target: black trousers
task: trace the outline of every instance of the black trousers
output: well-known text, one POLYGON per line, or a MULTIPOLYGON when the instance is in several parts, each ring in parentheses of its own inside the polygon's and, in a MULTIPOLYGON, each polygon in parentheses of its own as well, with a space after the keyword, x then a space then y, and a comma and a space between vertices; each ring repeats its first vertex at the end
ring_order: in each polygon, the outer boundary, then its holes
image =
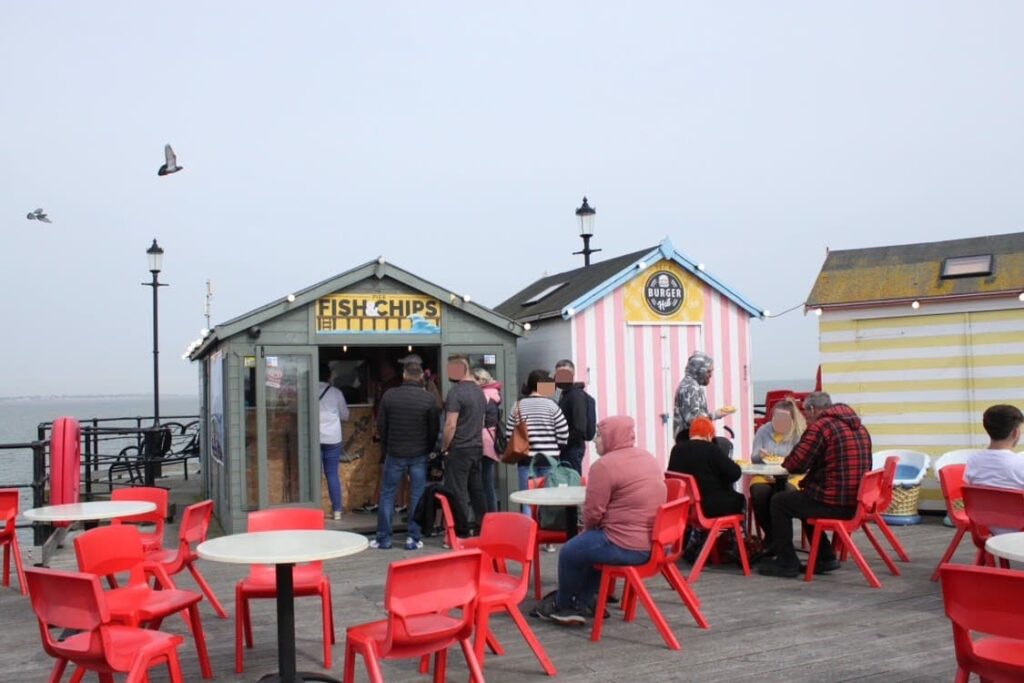
MULTIPOLYGON (((793 542, 792 525, 793 518, 805 521, 811 518, 851 519, 856 511, 856 507, 839 507, 827 505, 816 501, 802 491, 786 491, 772 495, 770 504, 771 520, 778 565, 794 567, 799 565, 793 542)), ((819 546, 818 563, 834 561, 834 555, 831 544, 823 541, 819 546)), ((805 528, 810 537, 813 532, 813 528, 805 523, 805 528)))
POLYGON ((758 483, 750 486, 751 505, 757 524, 764 531, 764 540, 766 546, 774 544, 774 539, 770 508, 771 499, 775 494, 785 491, 796 491, 795 487, 787 483, 786 478, 776 478, 772 484, 764 483, 758 483))
MULTIPOLYGON (((469 449, 449 450, 443 484, 454 493, 457 504, 463 512, 463 519, 472 521, 471 525, 478 528, 486 511, 486 507, 481 474, 482 450, 469 449)), ((470 524, 456 529, 456 535, 461 536, 468 536, 470 532, 470 524)))

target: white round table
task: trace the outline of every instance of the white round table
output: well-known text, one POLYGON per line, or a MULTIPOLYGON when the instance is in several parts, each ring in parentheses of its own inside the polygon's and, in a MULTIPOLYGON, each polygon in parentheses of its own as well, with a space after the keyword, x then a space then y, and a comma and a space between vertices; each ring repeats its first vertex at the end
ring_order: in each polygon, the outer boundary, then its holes
MULTIPOLYGON (((584 504, 586 495, 586 488, 582 486, 559 486, 520 490, 510 494, 510 501, 521 505, 562 507, 566 507, 565 522, 565 532, 567 540, 572 538, 577 534, 578 516, 576 508, 584 504)), ((538 520, 539 525, 539 517, 534 518, 538 520)))
POLYGON ((325 530, 286 530, 235 534, 205 541, 197 547, 197 553, 203 559, 226 563, 275 565, 278 638, 278 672, 261 678, 262 682, 278 681, 285 683, 305 681, 324 681, 338 683, 337 679, 317 673, 296 671, 293 570, 294 564, 334 559, 358 553, 369 547, 367 537, 348 532, 325 530))
POLYGON ((24 518, 30 521, 50 523, 84 521, 96 521, 137 515, 147 513, 156 510, 156 504, 148 501, 93 501, 71 504, 65 504, 39 507, 25 510, 22 514, 24 518))
POLYGON ((991 537, 987 540, 985 545, 986 551, 997 557, 1018 562, 1024 562, 1024 532, 1010 533, 995 535, 991 537))
POLYGON ((565 487, 554 487, 519 490, 510 494, 510 501, 517 504, 543 506, 572 507, 581 505, 585 502, 586 490, 585 486, 569 486, 565 487))

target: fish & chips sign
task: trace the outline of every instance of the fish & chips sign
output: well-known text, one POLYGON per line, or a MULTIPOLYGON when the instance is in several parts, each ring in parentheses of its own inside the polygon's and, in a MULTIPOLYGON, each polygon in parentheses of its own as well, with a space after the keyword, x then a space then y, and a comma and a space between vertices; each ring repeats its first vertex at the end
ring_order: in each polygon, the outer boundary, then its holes
POLYGON ((316 332, 326 334, 371 334, 440 334, 441 304, 439 300, 425 295, 344 293, 328 295, 317 300, 315 306, 316 332))

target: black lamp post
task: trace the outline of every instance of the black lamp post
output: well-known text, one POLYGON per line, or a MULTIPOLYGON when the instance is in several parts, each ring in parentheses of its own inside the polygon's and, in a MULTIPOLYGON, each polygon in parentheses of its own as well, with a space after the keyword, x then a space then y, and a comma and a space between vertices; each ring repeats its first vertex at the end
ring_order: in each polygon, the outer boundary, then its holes
POLYGON ((142 285, 152 287, 153 341, 153 366, 154 406, 154 426, 158 426, 160 422, 159 411, 159 388, 158 337, 158 288, 168 285, 158 282, 158 276, 161 270, 164 251, 154 238, 151 246, 146 250, 150 271, 152 275, 152 281, 148 283, 142 283, 142 285))
POLYGON ((585 261, 585 266, 590 266, 590 254, 598 252, 602 249, 590 249, 590 240, 594 233, 593 228, 595 221, 596 211, 589 205, 586 197, 584 197, 582 204, 575 212, 579 223, 580 235, 583 241, 583 250, 574 253, 574 255, 583 254, 585 261))

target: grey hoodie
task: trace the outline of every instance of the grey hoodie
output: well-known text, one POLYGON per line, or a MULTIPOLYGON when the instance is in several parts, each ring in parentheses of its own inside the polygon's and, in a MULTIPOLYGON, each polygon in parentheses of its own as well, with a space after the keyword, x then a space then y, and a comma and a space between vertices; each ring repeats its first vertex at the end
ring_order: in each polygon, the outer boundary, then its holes
POLYGON ((706 354, 698 351, 693 353, 688 360, 684 376, 677 389, 674 402, 673 435, 677 437, 682 430, 688 432, 690 424, 698 417, 704 416, 714 420, 721 419, 725 415, 717 411, 713 412, 709 411, 704 387, 707 383, 713 366, 713 359, 706 354))

